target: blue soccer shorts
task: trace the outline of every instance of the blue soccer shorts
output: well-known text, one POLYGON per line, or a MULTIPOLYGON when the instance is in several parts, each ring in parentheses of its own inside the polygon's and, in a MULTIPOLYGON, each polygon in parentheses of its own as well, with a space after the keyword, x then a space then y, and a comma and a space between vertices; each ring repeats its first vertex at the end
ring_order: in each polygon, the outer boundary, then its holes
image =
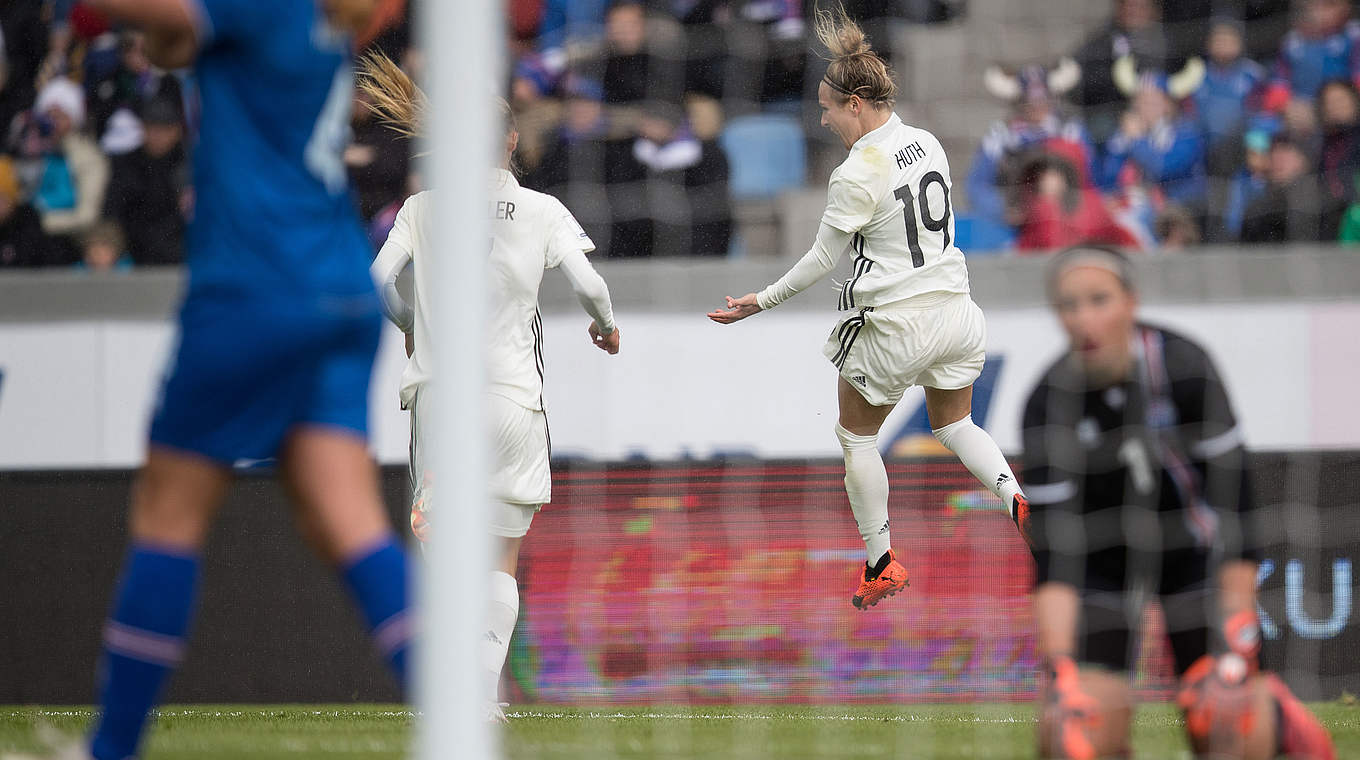
POLYGON ((195 453, 228 465, 276 457, 289 430, 300 425, 328 426, 367 439, 369 385, 383 321, 375 294, 296 301, 219 297, 189 297, 180 313, 178 342, 167 369, 149 433, 152 444, 195 453))

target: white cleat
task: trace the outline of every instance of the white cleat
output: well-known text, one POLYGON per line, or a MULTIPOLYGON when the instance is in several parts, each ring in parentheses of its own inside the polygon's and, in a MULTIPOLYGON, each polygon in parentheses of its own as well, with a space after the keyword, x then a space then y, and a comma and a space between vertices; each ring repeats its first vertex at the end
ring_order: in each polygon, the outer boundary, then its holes
POLYGON ((83 740, 74 739, 62 733, 48 723, 39 723, 35 729, 38 741, 47 748, 37 754, 15 753, 0 754, 0 760, 93 760, 83 740))
POLYGON ((505 725, 509 722, 503 708, 510 706, 507 702, 487 702, 485 709, 485 716, 488 723, 499 725, 505 725))

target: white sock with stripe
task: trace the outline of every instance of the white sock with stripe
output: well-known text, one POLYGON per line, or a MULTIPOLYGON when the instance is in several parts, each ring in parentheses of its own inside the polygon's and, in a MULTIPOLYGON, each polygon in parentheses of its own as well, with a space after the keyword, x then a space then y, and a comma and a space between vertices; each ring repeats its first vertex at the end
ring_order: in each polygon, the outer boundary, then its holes
POLYGON ((489 600, 487 619, 488 628, 483 638, 483 654, 489 692, 488 696, 491 702, 499 701, 499 683, 502 670, 507 657, 511 638, 516 624, 519 610, 519 594, 515 577, 500 571, 493 571, 490 575, 489 600))
POLYGON ((856 435, 837 424, 835 430, 843 449, 846 469, 845 487, 860 534, 865 543, 868 564, 873 565, 891 548, 887 506, 889 490, 886 468, 877 447, 877 435, 867 436, 856 435))
POLYGON ((1007 461, 994 441, 984 430, 974 424, 970 414, 953 423, 932 431, 937 439, 958 457, 968 470, 991 491, 1002 499, 1007 511, 1013 509, 1014 496, 1022 492, 1007 461))

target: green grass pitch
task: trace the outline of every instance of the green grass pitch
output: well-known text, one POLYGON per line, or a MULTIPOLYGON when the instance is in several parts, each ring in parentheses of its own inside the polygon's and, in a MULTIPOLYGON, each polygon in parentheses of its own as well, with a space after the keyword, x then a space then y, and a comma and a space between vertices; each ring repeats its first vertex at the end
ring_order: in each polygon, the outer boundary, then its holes
MULTIPOLYGON (((676 707, 579 709, 553 706, 514 706, 502 740, 506 759, 590 760, 672 758, 790 759, 937 758, 1033 758, 1034 707, 1027 705, 918 705, 867 707, 676 707)), ((414 716, 397 705, 197 705, 165 707, 150 738, 146 760, 308 759, 332 758, 401 759, 410 745, 414 716)), ((0 751, 36 749, 33 725, 42 721, 70 734, 82 731, 91 717, 89 708, 0 707, 0 751)), ((1188 757, 1177 715, 1171 707, 1159 705, 1140 708, 1135 721, 1135 758, 1163 760, 1188 757)), ((1312 706, 1334 735, 1340 758, 1360 758, 1360 707, 1333 702, 1312 706)))

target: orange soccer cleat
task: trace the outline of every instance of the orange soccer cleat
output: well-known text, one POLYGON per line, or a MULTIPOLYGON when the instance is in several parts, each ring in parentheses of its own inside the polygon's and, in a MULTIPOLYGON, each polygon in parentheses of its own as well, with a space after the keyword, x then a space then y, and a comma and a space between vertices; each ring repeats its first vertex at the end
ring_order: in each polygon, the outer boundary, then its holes
POLYGON ((1026 497, 1022 494, 1016 494, 1011 505, 1011 517, 1026 544, 1033 548, 1030 525, 1030 506, 1026 497))
POLYGON ((860 567, 860 585, 852 600, 852 605, 861 610, 873 606, 883 599, 894 595, 909 585, 907 570, 896 559, 894 551, 890 550, 878 563, 883 566, 870 576, 871 568, 866 564, 860 567))

